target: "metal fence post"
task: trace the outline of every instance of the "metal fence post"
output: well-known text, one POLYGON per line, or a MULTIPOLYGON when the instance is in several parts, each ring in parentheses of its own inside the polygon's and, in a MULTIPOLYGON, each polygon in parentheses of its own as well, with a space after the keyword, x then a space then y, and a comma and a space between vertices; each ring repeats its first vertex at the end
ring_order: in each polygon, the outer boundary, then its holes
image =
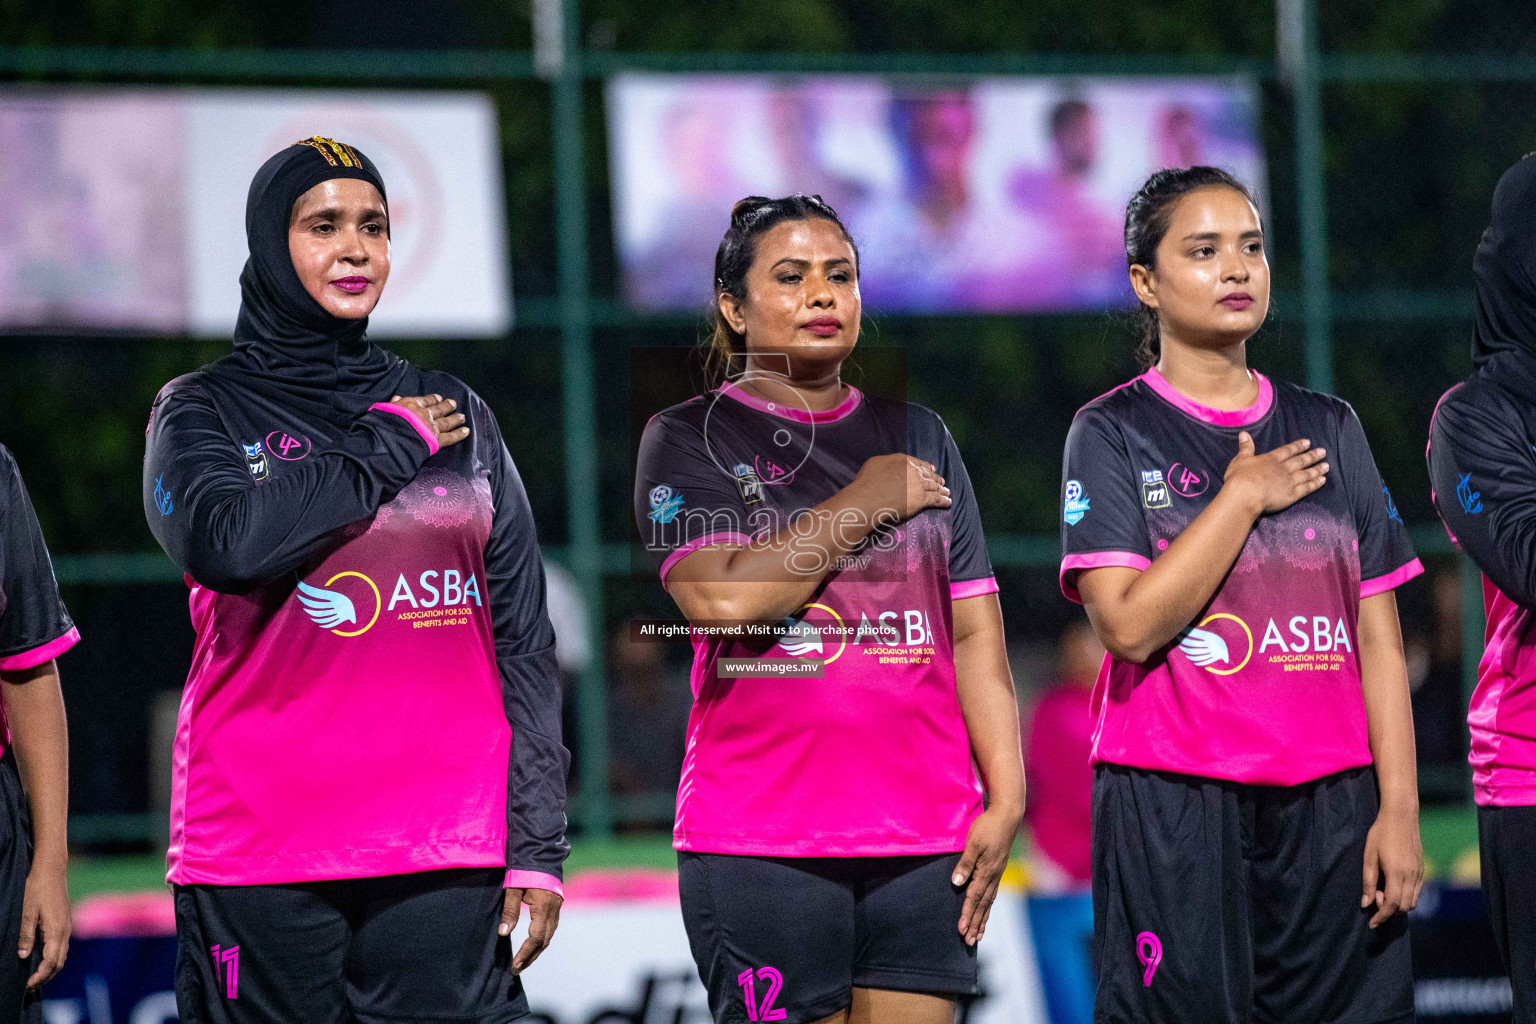
POLYGON ((1324 153, 1321 62, 1314 0, 1277 0, 1277 44, 1279 67, 1290 87, 1295 118, 1298 204, 1301 248, 1306 367, 1308 387, 1331 393, 1333 382, 1324 153))
POLYGON ((551 77, 560 323, 562 339, 562 386, 569 538, 569 565, 587 606, 591 656, 577 683, 581 811, 579 824, 587 837, 607 838, 613 833, 608 778, 602 560, 594 377, 592 346, 583 133, 582 77, 578 0, 542 0, 534 20, 549 48, 536 56, 536 66, 551 77))

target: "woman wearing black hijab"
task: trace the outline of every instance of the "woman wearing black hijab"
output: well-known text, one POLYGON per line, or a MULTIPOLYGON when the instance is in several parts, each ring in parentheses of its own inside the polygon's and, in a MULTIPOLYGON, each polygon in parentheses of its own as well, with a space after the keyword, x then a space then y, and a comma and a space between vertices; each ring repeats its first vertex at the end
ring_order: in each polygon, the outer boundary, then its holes
POLYGON ((1474 257, 1476 312, 1473 340, 1474 374, 1443 395, 1433 417, 1427 454, 1434 503, 1452 537, 1482 571, 1486 619, 1485 648, 1468 716, 1480 839, 1482 885, 1495 937, 1513 988, 1513 1021, 1536 1022, 1536 757, 1536 197, 1536 155, 1530 155, 1505 172, 1494 191, 1491 220, 1474 257))
POLYGON ((251 185, 245 217, 249 248, 233 354, 166 385, 151 412, 144 480, 145 516, 161 545, 186 574, 197 641, 178 720, 168 871, 175 893, 180 948, 176 984, 182 1021, 510 1021, 529 1012, 517 975, 547 944, 559 917, 567 754, 560 742, 560 691, 540 558, 527 498, 489 408, 452 376, 420 369, 368 341, 364 328, 390 272, 385 187, 371 161, 348 145, 317 137, 290 146, 262 165, 251 185), (531 905, 531 933, 514 958, 507 939, 523 901, 531 905))

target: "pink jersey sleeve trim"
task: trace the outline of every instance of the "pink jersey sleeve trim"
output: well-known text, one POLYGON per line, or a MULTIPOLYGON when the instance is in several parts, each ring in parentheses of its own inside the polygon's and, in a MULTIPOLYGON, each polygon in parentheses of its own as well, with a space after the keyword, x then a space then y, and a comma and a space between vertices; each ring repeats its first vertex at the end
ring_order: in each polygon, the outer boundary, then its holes
POLYGON ((370 407, 370 411, 376 410, 391 413, 402 417, 410 424, 426 443, 429 449, 429 455, 436 455, 440 447, 435 435, 410 411, 403 406, 393 403, 376 403, 370 407))
POLYGON ((1059 577, 1061 591, 1068 600, 1078 604, 1082 603, 1079 593, 1067 574, 1087 569, 1116 566, 1133 568, 1144 572, 1152 564, 1147 557, 1132 552, 1118 551, 1107 551, 1084 554, 1074 554, 1065 556, 1061 564, 1059 577))
POLYGON ((667 575, 675 564, 688 555, 705 547, 723 543, 739 544, 744 546, 751 544, 751 538, 744 534, 731 532, 709 534, 681 546, 670 553, 661 565, 659 572, 662 584, 665 588, 667 575))
POLYGON ((1388 574, 1361 582, 1360 595, 1362 599, 1382 593, 1395 588, 1424 572, 1424 567, 1416 556, 1414 559, 1388 574))
POLYGON ((522 870, 507 870, 503 888, 535 888, 550 891, 563 897, 563 892, 561 880, 547 873, 522 870))
POLYGON ((50 661, 71 648, 79 641, 80 637, 77 628, 71 628, 68 632, 52 641, 35 648, 0 659, 0 671, 19 671, 32 668, 50 661))
POLYGON ((999 587, 994 576, 985 578, 955 582, 950 583, 950 596, 952 601, 956 601, 999 592, 999 587))

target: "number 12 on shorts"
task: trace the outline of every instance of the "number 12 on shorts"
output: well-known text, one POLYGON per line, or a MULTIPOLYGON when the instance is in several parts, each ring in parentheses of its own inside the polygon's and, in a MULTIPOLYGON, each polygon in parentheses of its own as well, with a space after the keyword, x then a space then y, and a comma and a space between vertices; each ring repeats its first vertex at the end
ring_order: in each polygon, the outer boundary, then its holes
POLYGON ((783 985, 783 976, 777 969, 770 966, 764 966, 755 971, 756 977, 768 982, 768 988, 760 1004, 755 1000, 754 969, 748 968, 739 974, 737 980, 742 989, 748 1020, 755 1022, 768 1022, 784 1020, 787 1015, 786 1009, 772 1007, 783 985))

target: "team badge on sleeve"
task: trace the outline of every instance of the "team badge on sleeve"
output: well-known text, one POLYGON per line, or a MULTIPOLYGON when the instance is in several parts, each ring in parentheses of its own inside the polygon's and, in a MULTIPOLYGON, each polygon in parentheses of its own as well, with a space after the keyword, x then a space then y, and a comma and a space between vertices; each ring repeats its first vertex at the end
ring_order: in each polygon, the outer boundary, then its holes
POLYGON ((649 514, 650 518, 661 524, 667 524, 671 522, 685 503, 682 495, 675 493, 672 487, 661 483, 649 492, 649 500, 652 510, 649 514))
POLYGON ((1065 500, 1063 508, 1063 519, 1069 525, 1075 525, 1082 520, 1089 510, 1089 501, 1080 482, 1076 480, 1068 480, 1065 487, 1065 500))

